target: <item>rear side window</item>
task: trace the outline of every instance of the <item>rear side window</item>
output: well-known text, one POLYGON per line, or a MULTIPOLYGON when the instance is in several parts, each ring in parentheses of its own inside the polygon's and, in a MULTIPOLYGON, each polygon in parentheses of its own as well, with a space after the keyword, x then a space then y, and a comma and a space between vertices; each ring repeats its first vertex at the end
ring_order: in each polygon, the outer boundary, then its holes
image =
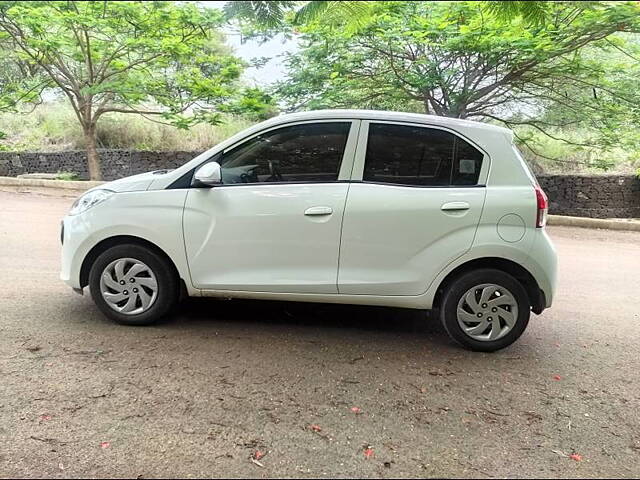
POLYGON ((363 177, 363 181, 420 186, 437 186, 476 185, 482 164, 483 154, 463 139, 449 132, 437 129, 391 124, 374 123, 369 126, 367 149, 363 177))
POLYGON ((224 154, 220 161, 223 184, 277 182, 328 182, 337 180, 351 122, 327 122, 295 125, 272 130, 257 136, 224 154))

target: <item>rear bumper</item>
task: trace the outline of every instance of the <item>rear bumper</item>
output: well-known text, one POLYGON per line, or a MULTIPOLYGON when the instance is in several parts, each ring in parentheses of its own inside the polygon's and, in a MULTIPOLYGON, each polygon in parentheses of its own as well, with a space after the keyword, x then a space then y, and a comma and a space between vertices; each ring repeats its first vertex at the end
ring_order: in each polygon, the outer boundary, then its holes
POLYGON ((551 307, 555 295, 557 280, 557 253, 545 229, 538 229, 527 259, 524 265, 535 279, 540 291, 539 297, 531 300, 533 313, 540 313, 546 308, 551 307))

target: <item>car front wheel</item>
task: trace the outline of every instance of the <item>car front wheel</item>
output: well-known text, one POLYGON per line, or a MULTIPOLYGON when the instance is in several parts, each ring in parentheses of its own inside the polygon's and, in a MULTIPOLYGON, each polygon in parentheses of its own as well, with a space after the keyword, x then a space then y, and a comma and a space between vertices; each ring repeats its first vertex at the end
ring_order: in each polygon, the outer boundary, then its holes
POLYGON ((487 352, 499 350, 513 343, 522 335, 528 324, 530 315, 530 303, 526 290, 516 279, 503 271, 491 269, 481 269, 465 273, 453 281, 444 293, 440 315, 445 329, 452 338, 468 349, 487 352))
POLYGON ((98 256, 90 271, 89 284, 92 298, 104 315, 120 324, 131 325, 147 325, 156 322, 166 315, 177 302, 179 291, 178 278, 172 265, 163 257, 150 249, 134 244, 113 246, 98 256))

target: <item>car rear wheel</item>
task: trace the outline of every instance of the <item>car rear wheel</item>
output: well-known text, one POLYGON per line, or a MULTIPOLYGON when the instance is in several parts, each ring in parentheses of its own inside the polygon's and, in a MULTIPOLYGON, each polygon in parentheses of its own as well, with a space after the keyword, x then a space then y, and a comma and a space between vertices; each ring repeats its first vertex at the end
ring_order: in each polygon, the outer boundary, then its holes
POLYGON ((92 298, 104 315, 120 324, 129 325, 146 325, 154 323, 164 317, 176 303, 179 295, 179 282, 175 270, 168 260, 149 249, 139 245, 129 244, 111 247, 98 257, 89 272, 89 284, 92 298))
POLYGON ((522 334, 526 328, 530 317, 530 302, 525 289, 516 279, 503 271, 491 269, 480 269, 463 274, 452 282, 444 293, 440 315, 445 329, 452 338, 468 349, 487 352, 499 350, 515 342, 522 334))

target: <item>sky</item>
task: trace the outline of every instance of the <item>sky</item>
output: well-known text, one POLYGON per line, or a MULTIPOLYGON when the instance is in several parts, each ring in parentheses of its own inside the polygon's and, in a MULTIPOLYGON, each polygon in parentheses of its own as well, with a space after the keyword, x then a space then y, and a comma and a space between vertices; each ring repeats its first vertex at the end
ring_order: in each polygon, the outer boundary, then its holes
MULTIPOLYGON (((260 68, 248 68, 244 73, 243 77, 249 84, 263 86, 271 84, 283 78, 285 69, 282 63, 282 58, 277 57, 288 52, 294 52, 298 49, 295 40, 286 40, 280 35, 269 41, 261 44, 257 41, 253 40, 249 40, 242 43, 240 35, 230 28, 225 32, 227 35, 227 44, 234 48, 235 54, 241 58, 248 61, 257 57, 270 57, 271 59, 267 64, 260 68)), ((201 1, 200 4, 212 8, 223 8, 225 1, 201 1)))

